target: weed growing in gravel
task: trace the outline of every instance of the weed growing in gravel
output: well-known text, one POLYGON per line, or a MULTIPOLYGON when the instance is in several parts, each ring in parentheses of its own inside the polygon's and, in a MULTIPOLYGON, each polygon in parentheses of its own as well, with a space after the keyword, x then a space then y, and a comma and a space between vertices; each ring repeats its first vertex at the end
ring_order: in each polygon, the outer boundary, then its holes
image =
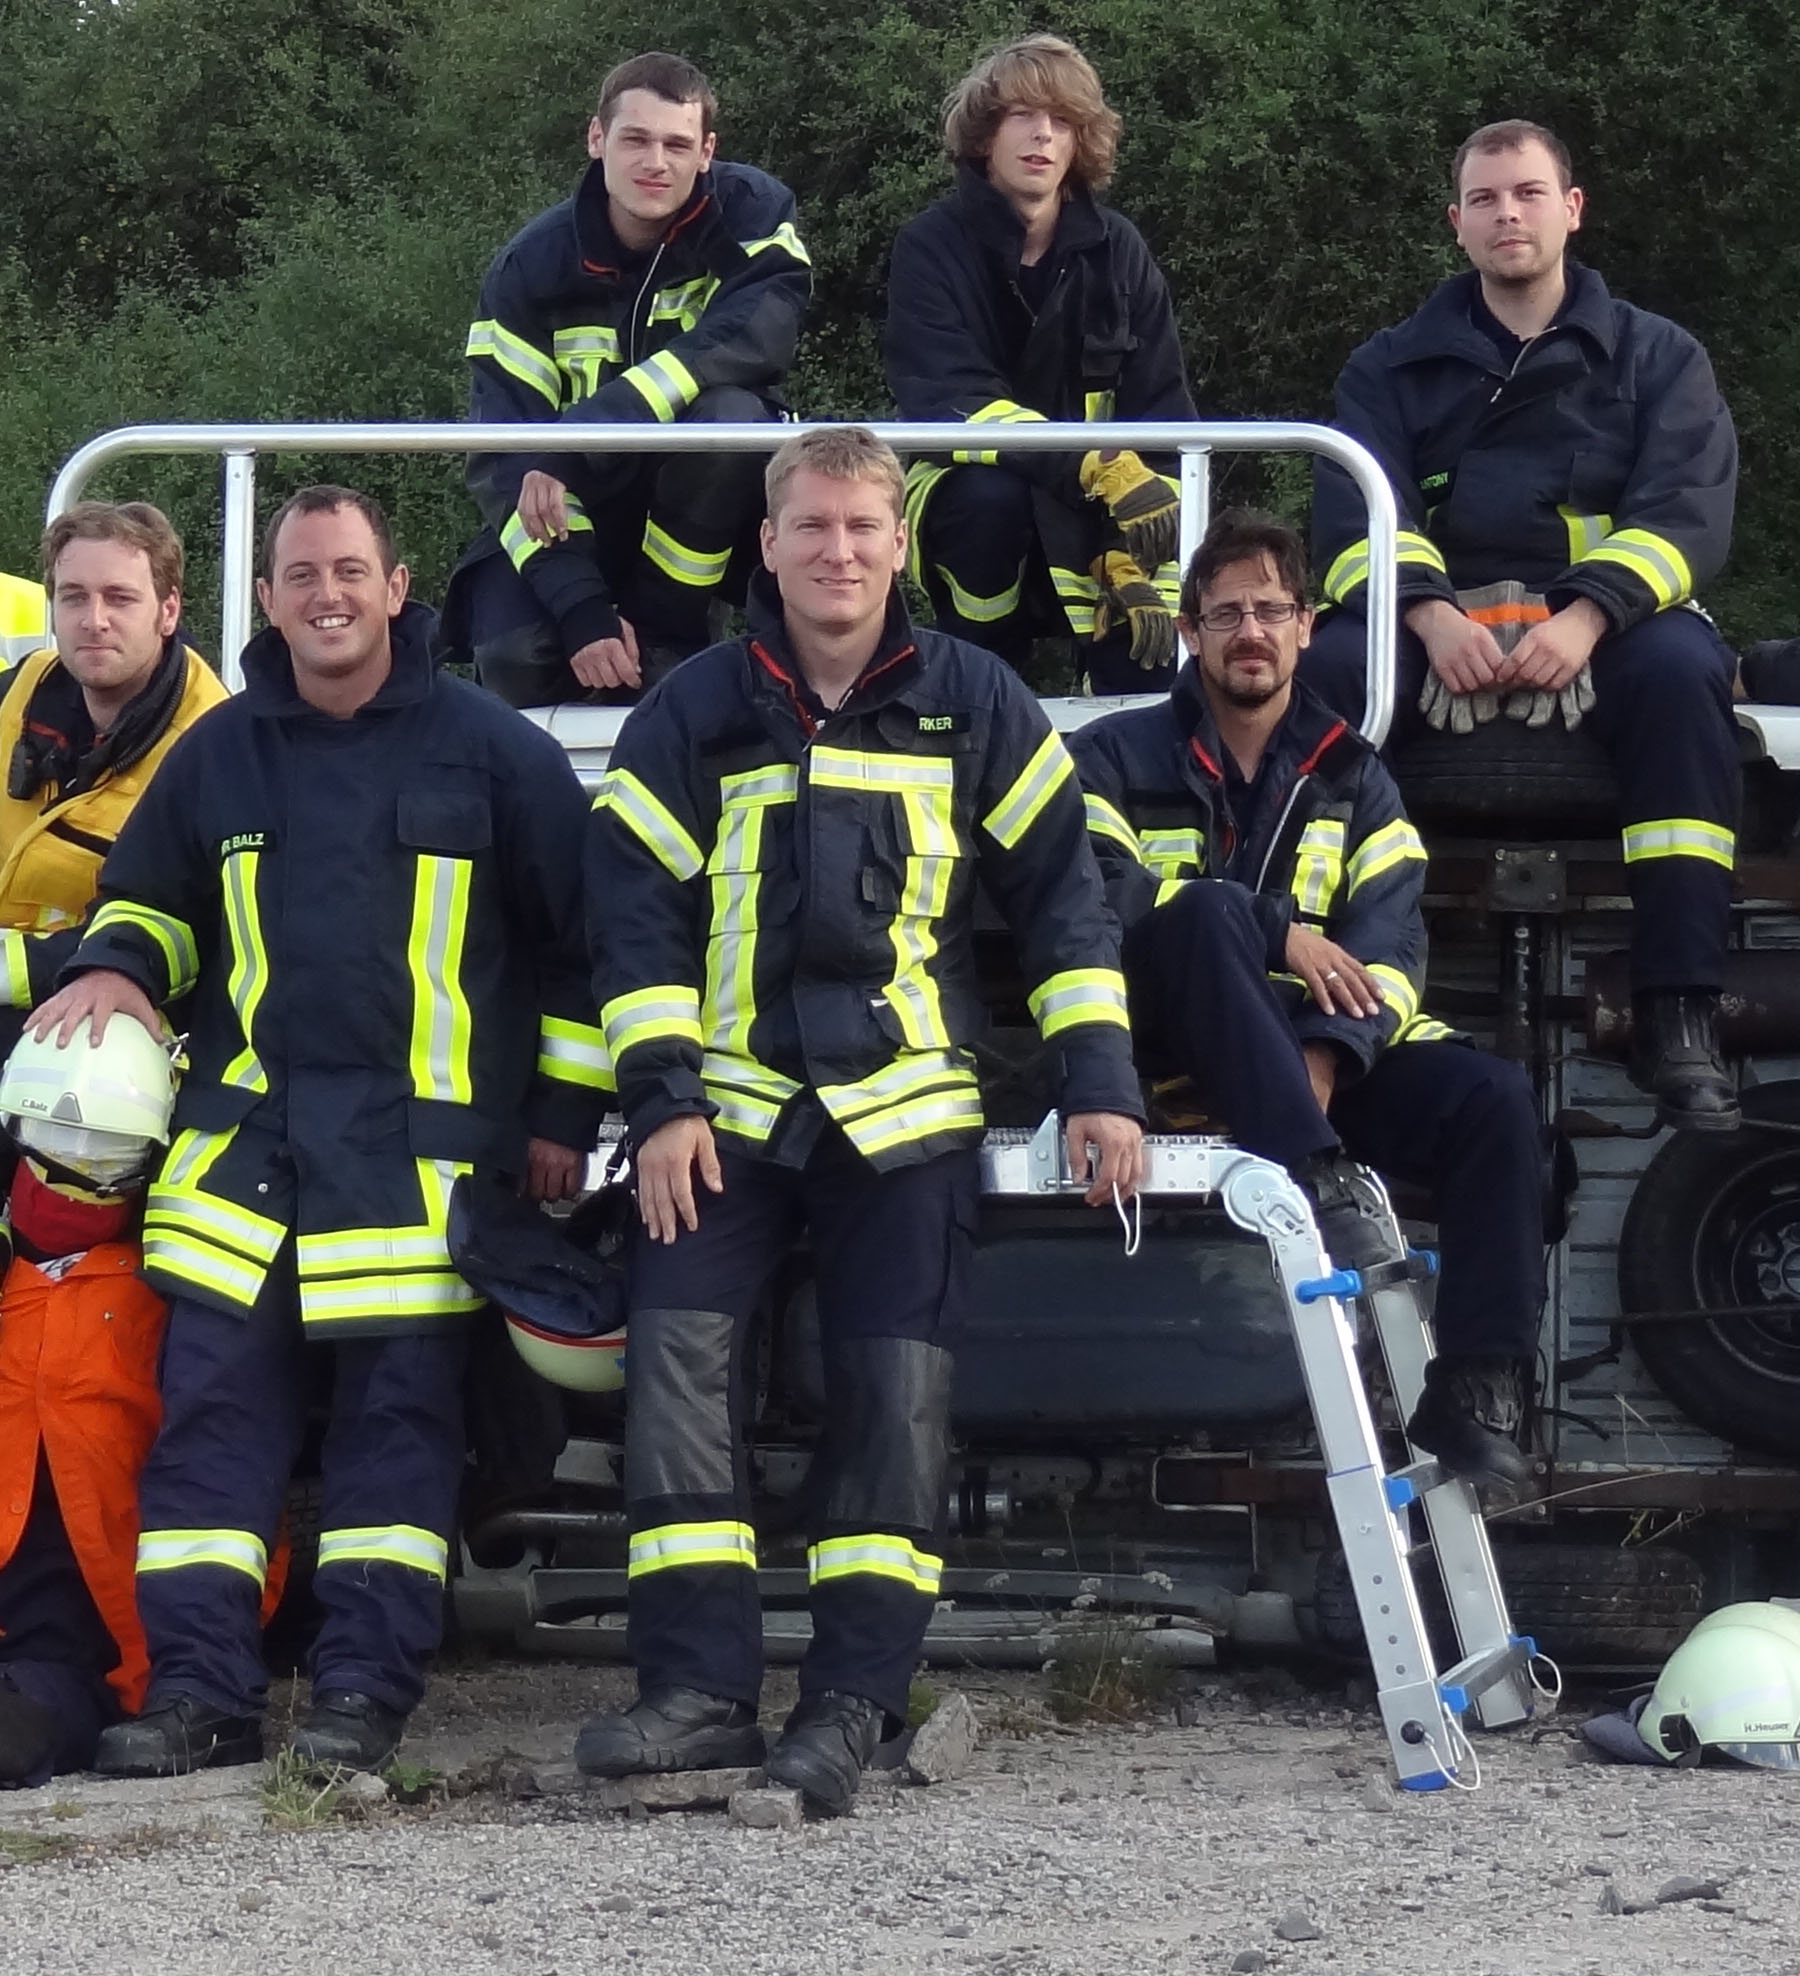
POLYGON ((313 1830, 339 1817, 344 1808, 344 1792, 338 1776, 323 1774, 286 1748, 275 1756, 259 1786, 265 1824, 283 1831, 313 1830))
POLYGON ((1167 1706, 1178 1670, 1168 1661, 1146 1653, 1144 1629, 1133 1614, 1096 1612, 1060 1630, 1054 1656, 1046 1665, 1049 1678, 1048 1704, 1053 1715, 1061 1722, 1091 1721, 1115 1723, 1133 1720, 1167 1706))
POLYGON ((937 1709, 942 1699, 940 1692, 928 1682, 914 1679, 909 1688, 906 1720, 908 1728, 916 1728, 923 1724, 937 1709))
POLYGON ((401 1804, 412 1806, 428 1803, 447 1794, 447 1780, 441 1772, 429 1765, 397 1760, 381 1773, 391 1798, 401 1804))
POLYGON ((75 1849, 75 1842, 69 1837, 16 1830, 0 1830, 0 1866, 12 1867, 38 1864, 50 1859, 66 1855, 75 1849))

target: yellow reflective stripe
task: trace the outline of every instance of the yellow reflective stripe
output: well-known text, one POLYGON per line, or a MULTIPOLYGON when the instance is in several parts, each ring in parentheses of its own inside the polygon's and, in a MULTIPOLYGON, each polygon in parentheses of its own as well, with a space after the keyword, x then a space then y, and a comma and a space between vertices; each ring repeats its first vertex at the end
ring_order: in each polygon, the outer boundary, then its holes
POLYGON ((199 1566, 217 1566, 233 1569, 253 1579, 260 1589, 267 1580, 267 1549, 262 1539, 250 1531, 227 1529, 144 1530, 139 1536, 135 1569, 140 1575, 199 1566))
POLYGON ((872 1575, 894 1580, 923 1595, 935 1598, 941 1586, 943 1559, 919 1549, 906 1539, 883 1532, 825 1539, 807 1548, 809 1584, 817 1585, 857 1575, 872 1575))
POLYGON ((602 1009, 601 1018, 606 1044, 615 1065, 622 1064, 628 1051, 645 1043, 670 1040, 689 1043, 698 1048, 702 1041, 699 992, 690 986, 676 983, 652 985, 612 999, 602 1009))
POLYGON ((162 1166, 156 1186, 171 1189, 189 1188, 196 1185, 230 1142, 233 1132, 203 1132, 189 1128, 178 1133, 162 1166))
POLYGON ((1383 963, 1367 963, 1367 970, 1384 988, 1383 1007, 1396 1015, 1398 1029, 1403 1030, 1419 1012, 1419 993, 1407 975, 1390 965, 1383 963))
POLYGON ((1692 572, 1685 556, 1671 540, 1646 529, 1630 528, 1611 533, 1578 560, 1611 562, 1625 568, 1638 577, 1652 593, 1659 608, 1667 609, 1681 602, 1693 592, 1692 572))
POLYGON ((635 389, 654 413, 659 422, 672 422, 699 396, 699 386, 682 361, 668 349, 652 354, 622 373, 623 379, 635 389))
POLYGON ((565 383, 567 400, 572 406, 591 396, 599 389, 605 372, 621 363, 622 355, 617 328, 604 325, 570 325, 555 331, 551 340, 557 368, 565 383))
POLYGON ((485 1300, 452 1271, 335 1278, 318 1281, 301 1280, 300 1289, 302 1323, 311 1331, 339 1323, 381 1323, 448 1316, 478 1308, 485 1300))
POLYGON ((1383 826, 1361 842, 1351 856, 1346 869, 1349 896, 1354 896, 1359 887, 1406 861, 1426 862, 1427 853, 1415 829, 1405 818, 1398 818, 1383 826))
POLYGON ((982 1121, 980 1096, 974 1073, 945 1051, 900 1054, 892 1064, 860 1081, 816 1089, 819 1100, 858 1150, 871 1157, 901 1143, 929 1138, 937 1133, 978 1129, 982 1121))
POLYGON ((1084 797, 1084 807, 1088 832, 1118 845, 1138 862, 1144 861, 1137 837, 1120 811, 1104 798, 1087 792, 1084 797))
POLYGON ((1457 1034, 1451 1027, 1427 1015, 1421 1013, 1408 1021, 1392 1040, 1394 1044, 1449 1040, 1457 1034))
POLYGON ((740 243, 746 255, 754 257, 772 248, 781 248, 803 265, 811 266, 810 257, 793 224, 783 221, 772 234, 740 243))
POLYGON ((965 588, 947 566, 938 563, 935 568, 947 591, 953 608, 964 619, 973 623, 994 623, 1006 618, 1019 608, 1022 594, 1023 564, 1015 580, 1003 592, 987 597, 979 596, 965 588))
POLYGON ((1558 504, 1557 512, 1564 522, 1567 535, 1569 560, 1572 564, 1591 554, 1611 530, 1612 517, 1605 514, 1584 514, 1566 505, 1558 504))
POLYGON ((1670 857, 1690 857, 1717 864, 1728 871, 1733 868, 1735 852, 1735 832, 1720 825, 1694 818, 1671 818, 1650 820, 1625 826, 1622 832, 1623 854, 1626 864, 1670 857))
MULTIPOLYGON (((765 815, 770 808, 797 800, 798 767, 780 764, 721 777, 721 823, 707 866, 710 910, 701 1032, 712 1047, 748 1059, 750 1030, 757 1013, 754 996, 754 964, 759 918, 765 815)), ((732 1123, 753 1124, 748 1117, 732 1123)))
POLYGON ((920 461, 908 466, 905 483, 904 516, 908 532, 907 557, 907 574, 922 586, 925 581, 922 526, 924 510, 931 491, 953 469, 941 463, 920 461))
POLYGON ((395 1525, 322 1530, 318 1538, 316 1570, 337 1566, 378 1562, 394 1564, 416 1570, 442 1583, 448 1579, 448 1547, 444 1539, 421 1527, 399 1524, 395 1525))
POLYGON ((254 1304, 268 1276, 268 1267, 252 1265, 202 1239, 151 1223, 147 1218, 143 1238, 144 1267, 155 1279, 170 1278, 204 1291, 210 1291, 245 1309, 254 1304))
POLYGON ((1075 775, 1072 761, 1060 737, 1053 732, 1046 735, 1009 790, 983 820, 983 827, 1006 850, 1014 849, 1063 784, 1075 775))
POLYGON ((646 319, 648 323, 675 322, 683 334, 695 327, 721 285, 717 277, 705 276, 659 290, 653 295, 646 319))
MULTIPOLYGON (((1368 579, 1370 546, 1366 535, 1347 546, 1334 560, 1327 570, 1323 588, 1327 600, 1341 604, 1368 579)), ((1441 553, 1428 537, 1413 531, 1403 529, 1397 532, 1397 560, 1399 564, 1428 567, 1447 573, 1447 567, 1441 553)))
POLYGON ((272 1262, 288 1235, 286 1225, 191 1185, 170 1184, 161 1178, 150 1186, 146 1207, 146 1225, 186 1233, 236 1251, 238 1255, 265 1265, 272 1262))
POLYGON ((1163 879, 1158 882, 1154 899, 1154 905, 1159 907, 1169 902, 1189 880, 1177 877, 1163 879))
POLYGON ((198 953, 194 932, 186 922, 174 916, 134 902, 112 899, 101 906, 88 927, 88 937, 127 926, 148 935, 157 945, 165 967, 168 999, 175 999, 191 988, 198 974, 198 953))
POLYGON ((808 779, 812 786, 847 789, 860 793, 904 796, 914 792, 953 792, 954 768, 950 759, 868 753, 814 744, 809 754, 808 779))
POLYGON ((1028 1007, 1045 1041, 1076 1025, 1095 1022, 1129 1028, 1125 984, 1122 974, 1114 968, 1069 969, 1053 974, 1028 995, 1028 1007))
POLYGON ((1151 578, 1152 586, 1156 591, 1164 607, 1172 618, 1180 614, 1181 573, 1178 563, 1171 561, 1160 565, 1151 578))
POLYGON ((845 1124, 843 1130, 856 1150, 871 1159, 899 1145, 924 1141, 939 1134, 978 1132, 984 1122, 980 1095, 971 1082, 969 1089, 900 1103, 878 1114, 845 1124))
POLYGON ((642 541, 643 551, 650 561, 674 581, 694 588, 712 588, 724 578, 730 555, 729 547, 715 553, 694 550, 679 542, 653 519, 646 518, 642 541))
POLYGON ((418 1098, 468 1104, 473 1101, 470 1062, 472 1016, 460 977, 467 926, 472 861, 421 854, 417 858, 412 919, 406 951, 413 992, 409 1064, 414 1093, 418 1098))
POLYGON ((223 1084, 266 1094, 270 1082, 254 1046, 254 1019, 271 975, 260 919, 258 884, 261 852, 249 850, 227 857, 222 876, 223 907, 232 954, 227 990, 244 1038, 244 1046, 220 1074, 223 1084))
POLYGON ((1050 564, 1050 574, 1054 588, 1072 632, 1079 637, 1093 638, 1097 624, 1100 586, 1089 572, 1071 570, 1050 564))
POLYGON ((1116 393, 1111 390, 1086 392, 1084 402, 1084 417, 1087 422, 1102 422, 1113 418, 1116 402, 1116 393))
POLYGON ((1161 878, 1198 876, 1204 867, 1204 836, 1199 826, 1148 827, 1142 834, 1144 862, 1161 878))
POLYGON ((769 1069, 746 1056, 709 1051, 703 1060, 702 1075, 706 1096, 719 1107, 719 1116, 713 1121, 715 1128, 729 1131, 753 1143, 764 1143, 773 1131, 785 1104, 802 1088, 796 1081, 769 1069))
MULTIPOLYGON (((522 570, 531 557, 550 544, 537 540, 528 531, 516 509, 499 531, 499 539, 502 547, 516 568, 522 570)), ((593 531, 593 523, 578 498, 565 489, 564 500, 566 529, 572 534, 593 531)))
POLYGON ((631 1535, 628 1550, 628 1578, 635 1578, 670 1569, 723 1565, 756 1569, 756 1545, 754 1529, 744 1522, 724 1521, 667 1524, 631 1535))
POLYGON ((1318 818, 1305 825, 1298 843, 1291 890, 1300 914, 1321 921, 1328 916, 1343 876, 1343 852, 1347 827, 1342 819, 1318 818))
MULTIPOLYGON (((974 424, 1044 422, 1044 416, 1010 399, 998 399, 987 404, 971 414, 967 422, 974 424)), ((997 465, 1000 457, 996 449, 959 449, 952 453, 952 461, 961 464, 997 465)))
POLYGON ((551 359, 525 339, 497 320, 488 319, 475 321, 469 329, 464 356, 469 359, 487 358, 516 379, 537 391, 553 409, 559 408, 561 397, 557 368, 551 359))
POLYGON ((609 1090, 614 1086, 613 1061, 601 1028, 547 1015, 541 1018, 537 1073, 552 1079, 584 1087, 609 1090))
POLYGON ((694 839, 636 774, 624 769, 614 769, 605 777, 593 807, 612 811, 677 880, 684 882, 698 875, 706 863, 694 839))
POLYGON ((32 1005, 28 958, 24 934, 10 928, 0 935, 0 953, 4 960, 6 1006, 27 1009, 32 1005))

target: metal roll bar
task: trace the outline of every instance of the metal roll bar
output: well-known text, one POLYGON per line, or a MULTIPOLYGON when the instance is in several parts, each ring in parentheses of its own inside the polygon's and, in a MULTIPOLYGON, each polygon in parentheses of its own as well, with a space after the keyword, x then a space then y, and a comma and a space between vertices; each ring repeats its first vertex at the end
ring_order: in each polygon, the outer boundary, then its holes
MULTIPOLYGON (((804 427, 780 423, 627 425, 559 423, 141 425, 116 429, 90 440, 65 462, 49 494, 47 521, 74 503, 100 468, 137 455, 217 453, 224 459, 224 547, 222 580, 221 675, 234 690, 242 683, 240 655, 250 636, 255 544, 255 465, 258 455, 287 451, 352 454, 505 452, 634 453, 734 450, 770 452, 804 427)), ((1215 451, 1309 452, 1331 459, 1353 477, 1363 496, 1369 519, 1367 686, 1362 732, 1377 745, 1386 738, 1393 711, 1397 585, 1396 512, 1391 486, 1370 452, 1332 428, 1294 421, 1066 423, 1033 421, 1020 424, 876 423, 869 428, 902 455, 961 451, 1082 452, 1099 447, 1181 455, 1182 515, 1179 552, 1184 566, 1207 525, 1209 455, 1215 451)))

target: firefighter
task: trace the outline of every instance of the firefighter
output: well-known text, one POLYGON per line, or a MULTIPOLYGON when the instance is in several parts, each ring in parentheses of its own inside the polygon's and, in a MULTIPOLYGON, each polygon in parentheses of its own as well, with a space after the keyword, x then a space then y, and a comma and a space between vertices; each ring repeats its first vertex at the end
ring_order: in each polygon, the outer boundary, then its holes
MULTIPOLYGON (((1098 198, 1110 179, 1120 127, 1090 63, 1065 40, 1037 33, 987 56, 949 95, 943 137, 957 179, 952 193, 903 227, 893 246, 884 352, 887 379, 903 419, 997 425, 1036 420, 1190 420, 1195 416, 1167 287, 1137 229, 1098 198)), ((1017 669, 1028 658, 1034 621, 1059 622, 1075 635, 1079 669, 1095 693, 1137 692, 1167 685, 1173 674, 1178 489, 1163 469, 1122 448, 1071 455, 984 452, 977 446, 946 460, 915 462, 907 480, 913 576, 928 590, 940 629, 996 652, 1017 669), (1032 608, 1040 585, 1048 612, 1032 608)))
POLYGON ((137 1586, 153 1667, 144 1715, 103 1735, 97 1767, 112 1775, 151 1775, 257 1759, 267 1683, 257 1635, 259 1602, 306 1416, 313 1352, 334 1350, 314 1595, 325 1616, 311 1657, 312 1695, 291 1742, 304 1762, 376 1769, 391 1755, 440 1633, 449 1535, 464 1458, 461 1382, 474 1293, 452 1271, 445 1243, 445 1199, 456 1175, 477 1167, 521 1176, 540 1199, 570 1196, 595 1133, 606 1072, 588 1000, 580 928, 580 790, 565 755, 546 735, 478 689, 435 669, 381 510, 363 494, 322 486, 295 495, 271 521, 258 593, 270 625, 245 651, 246 688, 173 753, 107 859, 100 901, 62 989, 32 1018, 36 1032, 67 1037, 191 992, 188 1055, 169 1156, 147 1197, 145 1273, 172 1298, 163 1374, 164 1424, 144 1474, 137 1586))
MULTIPOLYGON (((1666 1126, 1733 1129, 1741 1112, 1718 1048, 1717 1013, 1727 941, 1739 782, 1731 654, 1693 598, 1728 553, 1737 469, 1736 436, 1703 348, 1677 325, 1618 300, 1567 249, 1585 208, 1564 144, 1539 125, 1513 120, 1478 129, 1455 156, 1450 222, 1472 268, 1443 284, 1414 316, 1357 348, 1337 381, 1338 425, 1370 448, 1389 474, 1400 513, 1398 741, 1417 730, 1421 710, 1463 729, 1499 708, 1542 722, 1559 703, 1570 726, 1587 711, 1619 781, 1625 871, 1633 906, 1634 1074, 1666 1126)), ((1314 550, 1330 605, 1305 671, 1317 690, 1352 718, 1361 708, 1368 543, 1360 495, 1339 468, 1320 463, 1314 510, 1314 550)))
MULTIPOLYGON (((783 389, 811 286, 789 189, 751 166, 715 161, 715 96, 699 69, 672 54, 648 53, 616 66, 604 80, 586 139, 591 163, 574 196, 537 217, 503 249, 488 271, 465 350, 472 367, 471 420, 571 425, 765 421, 783 416, 783 389)), ((468 482, 489 526, 454 574, 444 616, 446 645, 468 651, 483 682, 515 706, 545 704, 610 689, 621 699, 708 641, 708 610, 760 511, 759 460, 750 454, 562 454, 547 430, 543 454, 472 454, 468 482)))
POLYGON ((157 1366, 166 1302, 141 1277, 135 1221, 151 1158, 167 1140, 175 1087, 168 1050, 134 1021, 121 1018, 98 1044, 80 1034, 65 1048, 28 1036, 12 1051, 0 1082, 0 1117, 21 1153, 0 1235, 5 1277, 0 1286, 0 1787, 28 1787, 91 1765, 100 1730, 142 1701, 149 1668, 132 1580, 138 1525, 137 1483, 160 1418, 157 1366))
POLYGON ((0 666, 10 669, 43 646, 48 629, 44 586, 38 583, 0 572, 0 666))
POLYGON ((1435 1321, 1439 1346, 1408 1435, 1451 1469, 1499 1495, 1516 1491, 1527 1471, 1517 1445, 1525 1363, 1534 1355, 1543 1291, 1543 1226, 1537 1103, 1521 1069, 1472 1048, 1422 1011, 1424 851, 1385 768, 1361 737, 1293 678, 1312 626, 1303 540, 1283 523, 1240 511, 1216 518, 1184 575, 1180 632, 1191 656, 1166 704, 1123 712, 1083 728, 1075 740, 1092 838, 1120 921, 1134 1027, 1145 1067, 1186 1075, 1213 1117, 1249 1150, 1284 1164, 1311 1197, 1333 1262, 1359 1270, 1397 1261, 1378 1196, 1353 1161, 1432 1189, 1443 1258, 1435 1321))
POLYGON ((183 546, 164 515, 150 504, 78 503, 48 526, 42 544, 55 645, 38 642, 6 679, 0 702, 0 758, 7 781, 0 803, 0 950, 9 1018, 0 1014, 0 1048, 18 1036, 23 1012, 47 994, 78 943, 105 857, 125 820, 180 735, 226 695, 214 672, 179 639, 183 546))
POLYGON ((599 1775, 760 1762, 761 1627, 741 1419, 745 1338, 762 1289, 803 1225, 811 1232, 830 1410, 807 1534, 814 1638, 800 1669, 800 1700, 766 1764, 825 1814, 845 1812, 885 1726, 904 1721, 910 1676, 939 1587, 952 1355, 967 1293, 983 1112, 970 1047, 983 1023, 971 949, 977 878, 1016 936, 1033 1014, 1058 1066, 1071 1160, 1093 1203, 1131 1195, 1141 1167, 1140 1115, 1115 945, 1068 755, 1025 686, 986 652, 910 624, 895 579, 905 563, 904 478, 895 456, 861 427, 798 434, 768 463, 762 572, 752 581, 750 635, 691 659, 626 720, 590 828, 586 882, 598 995, 635 1161, 641 1227, 631 1260, 626 1368, 630 1620, 640 1701, 583 1728, 575 1760, 599 1775))

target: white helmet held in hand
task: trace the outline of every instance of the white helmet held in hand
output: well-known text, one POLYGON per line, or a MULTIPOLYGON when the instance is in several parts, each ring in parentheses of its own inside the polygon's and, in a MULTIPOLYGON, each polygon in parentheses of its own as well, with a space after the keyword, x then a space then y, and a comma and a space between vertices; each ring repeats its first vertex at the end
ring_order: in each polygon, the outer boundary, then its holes
POLYGON ((38 1159, 101 1192, 126 1192, 138 1185, 148 1173, 156 1148, 168 1142, 177 1078, 171 1052, 130 1015, 115 1012, 97 1045, 85 1023, 66 1046, 58 1046, 55 1031, 40 1039, 27 1031, 10 1055, 0 1076, 0 1118, 19 1145, 38 1159))

